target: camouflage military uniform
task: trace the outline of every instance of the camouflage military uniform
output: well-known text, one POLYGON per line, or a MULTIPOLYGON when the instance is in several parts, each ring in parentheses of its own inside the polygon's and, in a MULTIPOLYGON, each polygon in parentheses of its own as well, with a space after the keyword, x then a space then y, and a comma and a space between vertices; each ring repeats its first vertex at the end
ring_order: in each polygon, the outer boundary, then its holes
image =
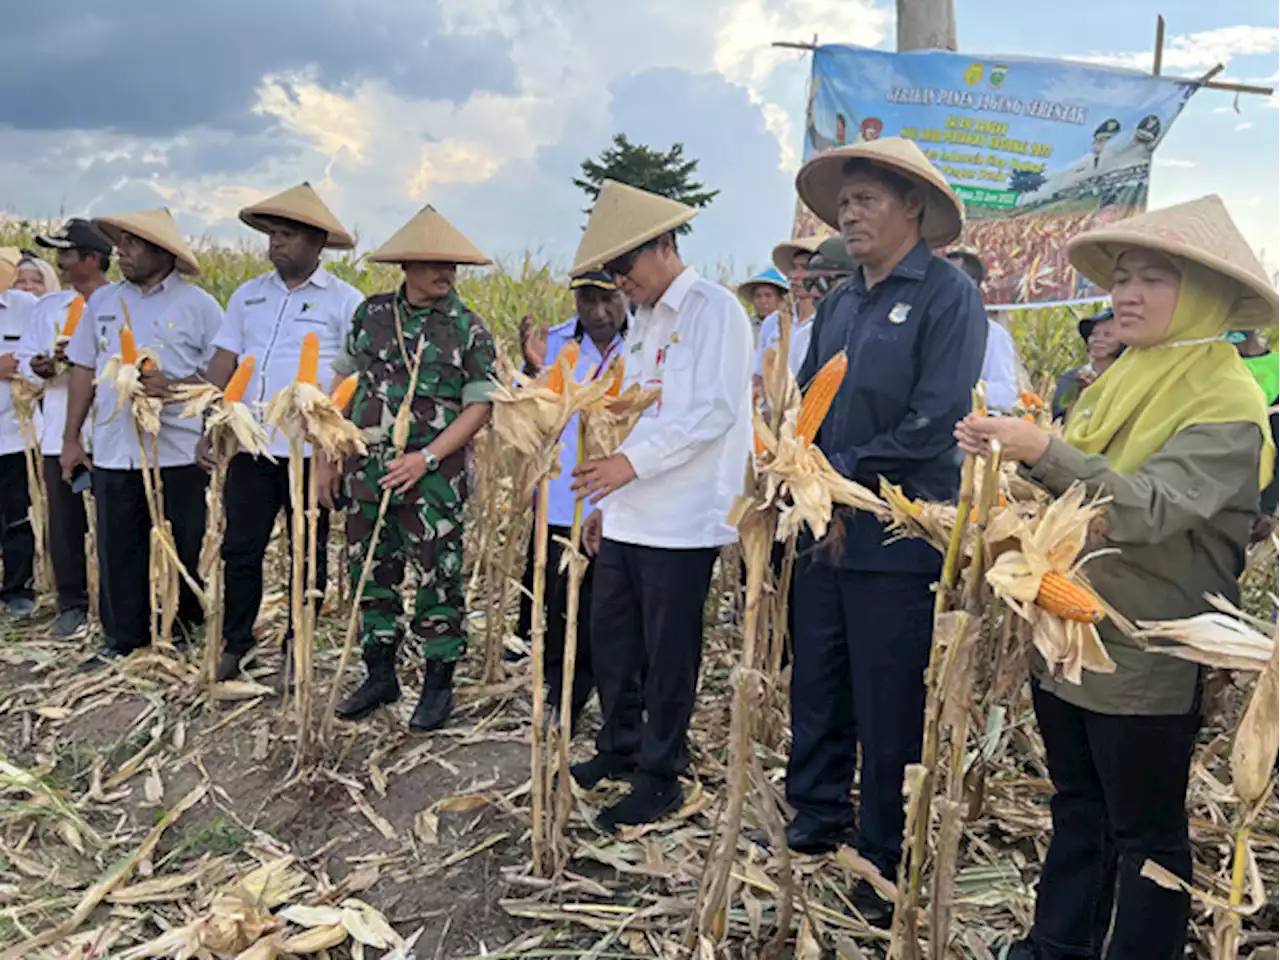
MULTIPOLYGON (((383 492, 379 482, 396 454, 391 441, 392 423, 408 391, 411 362, 420 339, 423 345, 419 380, 411 401, 413 414, 406 452, 424 450, 459 414, 466 405, 487 400, 495 365, 494 342, 483 320, 473 313, 454 292, 431 308, 411 307, 401 292, 372 297, 357 309, 344 358, 360 377, 351 418, 361 428, 369 448, 367 457, 353 465, 347 479, 351 505, 348 512, 349 572, 354 587, 359 580, 383 492)), ((466 496, 466 448, 442 459, 437 470, 426 473, 409 494, 392 494, 375 551, 375 558, 362 599, 361 644, 397 644, 403 610, 402 590, 406 565, 413 565, 417 583, 410 630, 421 641, 423 656, 430 661, 455 662, 465 653, 462 577, 463 541, 463 508, 466 496)))

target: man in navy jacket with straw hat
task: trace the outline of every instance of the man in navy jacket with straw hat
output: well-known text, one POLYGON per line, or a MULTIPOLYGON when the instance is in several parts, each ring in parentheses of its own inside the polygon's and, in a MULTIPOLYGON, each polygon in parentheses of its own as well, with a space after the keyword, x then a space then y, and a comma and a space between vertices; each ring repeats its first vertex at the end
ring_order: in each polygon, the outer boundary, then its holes
POLYGON ((592 654, 603 718, 595 757, 572 768, 573 779, 586 790, 606 779, 632 779, 632 792, 602 812, 597 823, 605 829, 657 821, 680 808, 682 797, 678 777, 690 763, 686 735, 694 706, 702 648, 702 613, 718 548, 736 540, 736 530, 726 522, 735 497, 741 490, 752 438, 750 394, 752 330, 738 298, 681 263, 676 232, 698 212, 676 201, 607 180, 590 215, 571 276, 603 269, 637 308, 625 341, 625 384, 661 391, 661 400, 647 411, 614 455, 579 465, 573 490, 602 504, 583 532, 588 551, 598 548, 591 622, 592 654))
MULTIPOLYGON (((806 162, 796 178, 799 196, 820 219, 837 230, 859 267, 821 303, 799 381, 804 384, 839 350, 848 352, 848 373, 815 440, 838 472, 875 490, 882 476, 914 498, 948 502, 958 494, 961 459, 950 426, 969 411, 971 391, 981 372, 988 324, 980 295, 968 278, 930 250, 953 242, 961 232, 963 206, 914 142, 885 138, 822 153, 806 162)), ((896 878, 904 823, 902 789, 905 766, 919 760, 925 695, 923 679, 932 640, 933 586, 940 572, 940 555, 932 545, 915 539, 886 544, 887 530, 872 514, 845 515, 841 534, 830 544, 802 544, 794 585, 795 627, 792 684, 792 750, 788 765, 787 797, 797 813, 787 832, 789 846, 801 852, 822 852, 850 842, 890 880, 896 878), (849 792, 861 752, 859 821, 856 826, 849 792)), ((887 924, 893 907, 860 880, 850 900, 870 923, 887 924)))

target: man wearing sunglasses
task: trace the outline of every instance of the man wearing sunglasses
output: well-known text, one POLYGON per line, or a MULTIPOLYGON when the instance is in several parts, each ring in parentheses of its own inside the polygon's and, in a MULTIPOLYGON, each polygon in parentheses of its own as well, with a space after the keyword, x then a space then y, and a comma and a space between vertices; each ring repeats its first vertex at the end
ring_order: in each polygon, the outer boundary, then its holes
POLYGON ((694 706, 702 649, 702 611, 719 547, 736 541, 736 530, 725 521, 741 486, 752 440, 750 393, 753 331, 735 295, 682 264, 674 231, 697 215, 693 207, 606 180, 584 231, 571 277, 603 268, 637 309, 625 342, 625 384, 661 391, 661 401, 649 409, 614 455, 578 466, 573 491, 600 506, 583 533, 596 565, 591 624, 591 654, 603 719, 593 758, 572 768, 573 779, 586 790, 607 779, 632 779, 632 792, 601 813, 597 823, 604 829, 658 821, 678 809, 683 799, 678 777, 690 763, 686 735, 694 706))

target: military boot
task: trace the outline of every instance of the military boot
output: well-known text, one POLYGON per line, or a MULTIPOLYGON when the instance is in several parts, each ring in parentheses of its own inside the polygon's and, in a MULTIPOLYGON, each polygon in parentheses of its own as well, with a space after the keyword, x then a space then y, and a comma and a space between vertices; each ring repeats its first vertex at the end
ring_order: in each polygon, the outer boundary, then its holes
POLYGON ((361 686, 337 705, 334 713, 341 719, 356 721, 366 717, 379 707, 396 702, 400 696, 400 689, 396 675, 395 665, 397 645, 376 643, 366 647, 362 653, 367 670, 367 677, 361 686))
POLYGON ((424 664, 424 677, 423 686, 418 703, 412 715, 409 725, 410 732, 424 733, 433 731, 443 726, 450 717, 453 701, 452 679, 455 663, 427 659, 424 664))

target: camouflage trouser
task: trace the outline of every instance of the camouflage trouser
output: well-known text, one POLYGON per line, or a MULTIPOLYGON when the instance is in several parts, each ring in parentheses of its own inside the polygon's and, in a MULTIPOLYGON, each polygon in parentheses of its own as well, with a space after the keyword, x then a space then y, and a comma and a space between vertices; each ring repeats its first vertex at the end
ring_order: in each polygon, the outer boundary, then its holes
MULTIPOLYGON (((465 458, 456 456, 443 463, 438 471, 425 475, 408 495, 392 495, 375 549, 374 559, 361 601, 361 645, 397 644, 404 610, 403 591, 406 566, 411 564, 417 581, 410 631, 421 641, 424 659, 448 662, 459 660, 465 652, 462 519, 465 490, 465 458)), ((369 456, 348 479, 352 501, 348 514, 349 572, 354 590, 359 581, 382 495, 377 482, 385 471, 385 457, 372 448, 369 456)))

